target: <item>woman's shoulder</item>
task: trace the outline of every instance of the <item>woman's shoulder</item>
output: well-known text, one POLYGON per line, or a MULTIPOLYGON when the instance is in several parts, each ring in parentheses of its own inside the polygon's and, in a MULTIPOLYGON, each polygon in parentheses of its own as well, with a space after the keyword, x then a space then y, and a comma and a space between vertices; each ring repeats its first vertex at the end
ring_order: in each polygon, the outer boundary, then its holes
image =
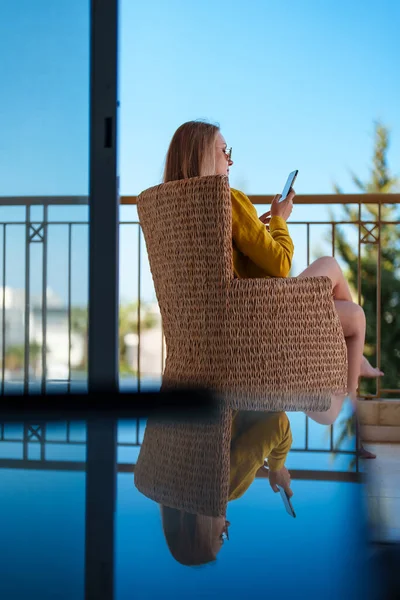
POLYGON ((241 191, 233 188, 231 188, 231 199, 233 214, 233 216, 238 215, 246 214, 248 215, 257 216, 257 212, 251 201, 247 195, 241 191))
POLYGON ((230 189, 231 193, 232 196, 237 200, 245 200, 249 201, 249 200, 248 196, 241 191, 231 187, 230 189))
POLYGON ((234 188, 230 188, 231 194, 231 199, 233 204, 240 205, 241 207, 252 208, 253 206, 251 201, 247 195, 243 192, 234 188))

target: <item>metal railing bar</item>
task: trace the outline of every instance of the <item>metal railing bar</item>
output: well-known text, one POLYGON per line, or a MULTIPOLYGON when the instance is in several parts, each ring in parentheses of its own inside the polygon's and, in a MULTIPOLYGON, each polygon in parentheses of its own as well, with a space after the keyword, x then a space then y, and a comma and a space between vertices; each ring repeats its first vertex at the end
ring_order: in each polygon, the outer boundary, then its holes
MULTIPOLYGON (((341 225, 378 225, 378 221, 361 221, 357 220, 341 221, 331 221, 326 219, 322 221, 294 221, 290 220, 288 223, 290 225, 307 225, 305 224, 314 225, 330 225, 334 226, 341 225)), ((388 221, 382 220, 380 225, 396 225, 400 224, 400 219, 397 221, 388 221)), ((120 221, 120 225, 140 225, 140 221, 120 221)), ((64 224, 67 222, 51 222, 51 224, 64 224)), ((81 223, 84 224, 89 224, 87 223, 81 223)))
MULTIPOLYGON (((348 221, 332 221, 328 220, 318 221, 293 221, 289 221, 289 225, 303 225, 307 224, 312 225, 378 225, 378 221, 360 221, 356 220, 348 221)), ((74 225, 87 226, 89 225, 89 221, 48 221, 48 225, 66 225, 70 223, 74 225)), ((15 226, 20 226, 26 224, 26 221, 22 220, 20 221, 0 221, 0 225, 15 226)), ((395 226, 400 224, 400 219, 396 221, 390 221, 382 220, 380 225, 391 225, 395 226)), ((140 225, 140 221, 120 221, 120 225, 140 225)))
POLYGON ((70 205, 88 205, 88 196, 8 196, 6 197, 0 197, 0 206, 26 206, 41 205, 45 206, 70 205))
POLYGON ((313 449, 306 447, 304 448, 292 448, 291 447, 290 452, 298 452, 317 453, 328 454, 333 453, 331 454, 346 455, 354 455, 356 454, 355 450, 347 450, 335 449, 331 450, 330 448, 318 449, 320 448, 313 449))
POLYGON ((43 440, 40 444, 40 458, 43 462, 44 461, 46 460, 45 456, 46 448, 46 434, 47 426, 46 422, 41 423, 42 435, 42 440, 43 440))
MULTIPOLYGON (((349 455, 354 455, 356 454, 355 450, 350 450, 319 448, 301 448, 297 447, 295 448, 291 448, 290 452, 302 452, 322 454, 349 455)), ((46 445, 46 444, 53 445, 67 446, 71 447, 76 446, 83 446, 87 444, 86 440, 75 440, 71 441, 70 439, 57 440, 53 439, 45 439, 44 443, 34 438, 28 442, 31 444, 46 445)), ((138 441, 134 442, 118 442, 118 447, 135 448, 141 447, 142 443, 138 441)), ((0 442, 5 442, 15 444, 20 444, 24 443, 24 439, 2 438, 0 442)), ((140 424, 136 424, 136 439, 139 440, 139 432, 140 424)), ((3 434, 4 432, 4 423, 0 424, 3 428, 3 434)), ((66 435, 70 437, 70 429, 66 435)))
MULTIPOLYGON (((72 446, 76 445, 85 445, 86 441, 79 440, 75 441, 62 440, 46 439, 44 443, 45 444, 56 445, 62 445, 74 447, 72 446)), ((24 439, 12 439, 6 438, 1 441, 9 443, 20 443, 18 444, 24 443, 24 439)), ((28 442, 31 444, 43 444, 43 443, 36 439, 33 439, 28 442)), ((19 458, 15 460, 20 460, 19 458)))
MULTIPOLYGON (((23 432, 24 430, 22 442, 23 450, 23 460, 27 460, 28 458, 28 440, 29 424, 25 423, 23 425, 23 432)), ((44 461, 39 461, 42 462, 44 461)))
POLYGON ((13 469, 36 470, 67 471, 86 471, 86 463, 83 461, 79 462, 65 461, 60 461, 29 459, 25 456, 24 459, 0 459, 0 469, 13 469))
MULTIPOLYGON (((3 273, 2 282, 3 286, 2 293, 2 349, 2 373, 1 394, 4 395, 5 371, 5 338, 6 332, 5 309, 5 301, 6 279, 6 224, 3 227, 3 261, 2 269, 3 273)), ((4 428, 2 429, 3 433, 4 433, 4 428)))
MULTIPOLYGON (((67 429, 66 438, 62 440, 50 439, 45 439, 45 444, 57 445, 85 445, 87 441, 83 440, 70 440, 70 424, 67 429)), ((24 440, 21 438, 17 439, 4 437, 4 429, 5 423, 0 423, 0 429, 3 433, 3 437, 0 442, 17 443, 21 444, 24 440)), ((138 442, 118 442, 118 446, 135 447, 140 447, 142 443, 138 442)), ((38 444, 43 443, 36 439, 32 439, 29 443, 38 444)), ((139 425, 137 428, 137 437, 139 434, 139 425)))
MULTIPOLYGON (((334 471, 310 470, 290 469, 290 475, 292 480, 296 479, 303 480, 339 481, 351 483, 362 483, 364 479, 363 473, 354 471, 334 471)), ((268 474, 267 470, 262 468, 256 472, 256 478, 266 479, 268 478, 268 474)))
POLYGON ((309 418, 306 414, 305 417, 305 450, 308 450, 308 446, 309 428, 309 418))
MULTIPOLYGON (((381 289, 382 282, 381 277, 382 248, 381 243, 382 233, 381 210, 381 204, 378 207, 378 252, 377 277, 377 291, 376 289, 377 297, 377 305, 376 312, 377 316, 376 323, 376 351, 377 367, 381 369, 381 305, 382 301, 381 294, 382 290, 381 289)), ((381 379, 378 377, 377 384, 377 395, 380 396, 381 392, 381 379)))
POLYGON ((25 321, 24 325, 25 329, 24 360, 24 392, 26 395, 29 391, 29 363, 30 323, 30 208, 29 204, 26 208, 26 215, 25 228, 26 232, 25 247, 25 321))
MULTIPOLYGON (((50 225, 64 225, 64 226, 70 223, 74 225, 88 226, 89 225, 89 221, 48 221, 47 224, 50 225)), ((14 226, 18 226, 25 225, 27 221, 20 220, 22 221, 0 221, 0 225, 14 226)))
POLYGON ((142 391, 141 390, 141 374, 140 365, 141 343, 141 230, 139 226, 138 231, 138 326, 138 336, 137 359, 137 372, 138 392, 142 391))
MULTIPOLYGON (((26 460, 16 459, 0 459, 0 468, 59 471, 86 471, 86 461, 79 462, 47 460, 45 461, 24 459, 26 460)), ((315 470, 290 469, 290 474, 292 479, 306 480, 339 481, 353 483, 358 483, 362 482, 364 478, 362 472, 315 470)), ((130 473, 134 474, 136 463, 117 463, 117 469, 118 473, 130 473)), ((256 474, 256 478, 268 479, 268 472, 264 469, 260 469, 256 474)))
MULTIPOLYGON (((139 419, 137 419, 136 424, 136 445, 142 446, 141 445, 138 441, 139 440, 140 426, 139 419)), ((129 443, 122 443, 119 445, 132 445, 129 443)))
MULTIPOLYGON (((394 204, 400 203, 400 193, 379 193, 365 194, 361 193, 359 194, 306 194, 296 195, 295 204, 299 205, 312 204, 394 204)), ((24 206, 29 205, 42 205, 46 206, 57 205, 88 205, 88 196, 5 196, 0 198, 0 205, 24 206)), ((267 195, 247 195, 253 204, 271 204, 274 195, 265 194, 267 195)), ((120 196, 120 205, 137 205, 137 196, 120 196)))
MULTIPOLYGON (((358 228, 358 245, 357 268, 357 302, 361 307, 361 250, 362 230, 361 232, 362 223, 361 219, 362 215, 362 208, 361 203, 358 207, 358 220, 357 224, 358 228)), ((360 387, 358 384, 357 389, 357 394, 359 397, 360 391, 360 387)), ((356 444, 358 444, 358 434, 356 430, 356 444)))
POLYGON ((73 224, 69 223, 68 228, 68 292, 67 290, 68 296, 68 373, 67 394, 71 393, 71 339, 72 341, 71 332, 71 290, 72 260, 72 253, 71 249, 72 235, 72 225, 73 224))
POLYGON ((333 435, 334 431, 333 428, 333 424, 331 424, 330 427, 330 451, 332 452, 334 451, 333 440, 333 435))
POLYGON ((162 321, 162 317, 161 320, 161 375, 164 371, 164 358, 165 360, 164 353, 164 330, 162 321))
MULTIPOLYGON (((291 225, 302 225, 306 224, 313 225, 360 225, 358 226, 365 225, 377 225, 377 221, 370 221, 372 222, 366 221, 355 220, 349 221, 330 221, 327 220, 323 221, 289 221, 288 224, 291 225)), ((399 221, 382 221, 381 224, 384 225, 397 225, 400 223, 400 219, 399 221)))
MULTIPOLYGON (((296 195, 294 204, 298 205, 311 204, 387 204, 395 204, 400 203, 400 193, 378 193, 376 194, 306 194, 296 195)), ((273 195, 247 195, 253 204, 271 204, 273 199, 273 195)), ((137 196, 121 196, 121 204, 126 205, 137 205, 137 196)))
MULTIPOLYGON (((358 220, 346 221, 331 221, 327 220, 319 221, 295 221, 291 220, 287 223, 290 225, 303 225, 307 224, 312 225, 330 225, 334 226, 339 225, 360 225, 358 224, 367 225, 378 225, 377 221, 362 221, 360 224, 358 220)), ((120 225, 140 225, 140 221, 120 221, 120 225)), ((397 221, 388 221, 382 220, 381 223, 383 225, 400 225, 400 219, 397 221)), ((52 223, 50 224, 65 224, 65 222, 61 223, 52 223)))
POLYGON ((42 370, 41 393, 46 394, 47 360, 47 355, 46 351, 47 347, 47 250, 48 226, 47 221, 48 211, 48 207, 44 205, 43 226, 43 238, 42 265, 42 370))
POLYGON ((363 224, 361 217, 362 216, 361 211, 361 203, 358 208, 358 215, 359 215, 357 224, 358 226, 358 249, 357 272, 357 286, 358 300, 358 304, 361 305, 361 247, 362 233, 361 228, 363 224))

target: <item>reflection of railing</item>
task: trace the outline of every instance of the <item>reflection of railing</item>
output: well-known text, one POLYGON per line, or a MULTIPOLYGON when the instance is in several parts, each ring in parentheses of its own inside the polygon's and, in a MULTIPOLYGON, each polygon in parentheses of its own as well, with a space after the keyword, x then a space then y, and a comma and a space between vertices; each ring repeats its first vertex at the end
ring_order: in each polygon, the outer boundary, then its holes
MULTIPOLYGON (((86 428, 84 424, 80 424, 79 435, 71 433, 71 422, 58 423, 58 428, 63 427, 65 434, 62 438, 50 428, 46 422, 24 423, 12 426, 13 434, 7 434, 7 425, 0 423, 0 455, 4 453, 5 445, 11 446, 20 453, 18 458, 0 458, 0 468, 36 470, 86 471, 86 428), (48 459, 49 450, 55 447, 62 448, 64 458, 48 459), (81 459, 71 460, 71 456, 79 448, 82 452, 81 459), (19 430, 17 436, 16 426, 19 430)), ((361 481, 361 474, 358 469, 358 461, 356 461, 355 470, 350 471, 330 470, 316 470, 290 469, 291 476, 295 479, 309 479, 331 481, 350 481, 357 482, 361 481)), ((118 441, 118 451, 124 448, 139 450, 143 440, 144 422, 138 419, 132 419, 129 423, 129 435, 130 441, 118 441)), ((293 448, 290 452, 313 452, 316 456, 333 452, 337 456, 355 456, 355 450, 334 450, 332 446, 328 449, 307 449, 307 442, 304 448, 293 448)), ((133 473, 135 466, 135 460, 124 461, 118 460, 118 472, 133 473)), ((256 477, 266 477, 266 471, 260 470, 256 477)))

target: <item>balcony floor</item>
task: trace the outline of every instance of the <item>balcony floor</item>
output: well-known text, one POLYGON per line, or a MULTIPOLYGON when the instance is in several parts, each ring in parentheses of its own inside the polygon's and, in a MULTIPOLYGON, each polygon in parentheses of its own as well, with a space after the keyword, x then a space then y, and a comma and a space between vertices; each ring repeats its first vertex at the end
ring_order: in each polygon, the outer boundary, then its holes
POLYGON ((366 489, 368 497, 368 508, 371 522, 374 541, 381 542, 400 542, 400 444, 366 443, 366 448, 377 455, 376 459, 364 460, 367 477, 366 489))

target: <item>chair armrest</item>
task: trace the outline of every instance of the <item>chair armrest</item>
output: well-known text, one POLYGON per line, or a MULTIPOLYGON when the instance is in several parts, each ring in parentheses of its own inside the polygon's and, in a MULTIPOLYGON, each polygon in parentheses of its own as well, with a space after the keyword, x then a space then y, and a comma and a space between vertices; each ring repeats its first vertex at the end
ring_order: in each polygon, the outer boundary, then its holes
POLYGON ((331 279, 327 277, 307 278, 233 279, 227 289, 227 337, 231 337, 228 352, 233 375, 239 388, 245 381, 252 382, 258 389, 260 394, 267 389, 271 398, 275 395, 281 398, 280 402, 304 407, 285 410, 311 410, 309 399, 314 398, 313 403, 321 402, 332 394, 345 392, 347 381, 347 351, 342 328, 334 305, 331 279), (240 373, 235 372, 236 365, 240 365, 240 373))
POLYGON ((298 314, 291 309, 301 310, 310 315, 312 314, 311 308, 319 312, 327 310, 331 318, 337 321, 340 325, 333 301, 332 283, 329 277, 319 277, 296 278, 236 279, 232 280, 228 296, 232 309, 236 304, 243 309, 243 302, 253 310, 267 311, 269 317, 275 314, 280 315, 287 309, 288 319, 298 314))

